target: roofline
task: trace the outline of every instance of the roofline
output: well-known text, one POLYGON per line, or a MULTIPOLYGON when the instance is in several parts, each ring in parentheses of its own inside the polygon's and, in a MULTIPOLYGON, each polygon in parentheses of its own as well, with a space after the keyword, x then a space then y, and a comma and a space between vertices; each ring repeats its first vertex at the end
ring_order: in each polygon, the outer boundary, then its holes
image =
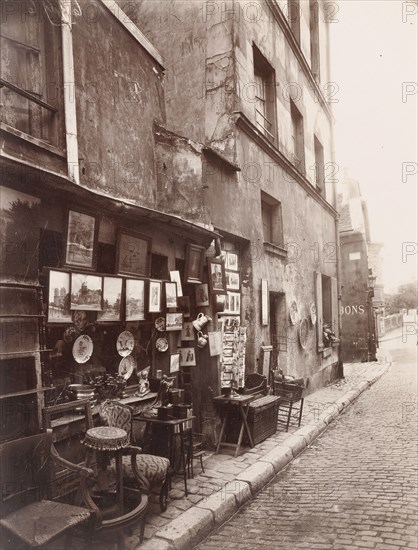
POLYGON ((100 0, 102 3, 134 38, 152 57, 160 66, 165 71, 164 60, 162 56, 155 47, 145 36, 123 10, 118 6, 114 0, 100 0))

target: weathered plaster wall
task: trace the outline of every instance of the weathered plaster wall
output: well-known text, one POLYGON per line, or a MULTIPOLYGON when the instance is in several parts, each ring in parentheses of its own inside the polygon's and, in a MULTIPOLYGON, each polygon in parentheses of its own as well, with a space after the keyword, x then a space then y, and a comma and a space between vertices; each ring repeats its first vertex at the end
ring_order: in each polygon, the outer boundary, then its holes
MULTIPOLYGON (((266 3, 260 3, 256 19, 251 21, 243 17, 236 22, 236 42, 237 73, 239 96, 239 108, 255 125, 255 103, 253 82, 254 82, 253 46, 254 43, 275 71, 276 81, 276 98, 278 149, 284 153, 287 158, 291 159, 293 150, 291 113, 290 108, 290 99, 294 102, 303 117, 305 149, 305 166, 306 178, 315 186, 315 168, 314 133, 324 147, 324 165, 332 161, 331 123, 312 88, 311 83, 302 69, 291 47, 266 3)), ((329 166, 325 171, 327 200, 332 204, 334 200, 332 183, 334 167, 329 166)), ((301 34, 309 39, 309 23, 306 30, 306 4, 309 18, 309 2, 302 2, 302 15, 301 34)))
MULTIPOLYGON (((164 121, 163 76, 161 68, 100 1, 94 0, 88 3, 89 17, 80 17, 73 29, 79 154, 81 184, 115 196, 123 197, 151 207, 155 206, 157 190, 154 153, 153 120, 164 121)), ((86 10, 87 2, 82 2, 81 8, 86 10)))

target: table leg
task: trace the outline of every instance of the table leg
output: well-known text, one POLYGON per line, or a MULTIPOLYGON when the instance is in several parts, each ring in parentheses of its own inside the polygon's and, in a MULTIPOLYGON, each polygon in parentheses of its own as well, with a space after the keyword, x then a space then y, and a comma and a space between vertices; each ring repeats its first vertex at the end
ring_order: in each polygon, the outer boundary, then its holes
POLYGON ((183 471, 183 475, 185 488, 185 496, 188 496, 187 485, 187 479, 186 464, 185 459, 184 440, 184 436, 183 423, 179 423, 180 438, 180 442, 181 458, 183 471))
POLYGON ((215 454, 218 454, 225 430, 228 417, 229 413, 229 409, 227 409, 224 418, 221 428, 221 432, 220 433, 219 438, 216 449, 215 454))
POLYGON ((253 439, 252 438, 248 424, 247 419, 248 414, 249 410, 249 406, 247 405, 244 410, 244 405, 240 405, 241 414, 243 419, 243 423, 246 429, 250 444, 251 447, 254 447, 253 439))
POLYGON ((123 473, 122 454, 120 451, 116 451, 115 459, 116 465, 116 471, 117 481, 116 479, 117 487, 117 492, 118 508, 120 513, 123 514, 124 509, 123 500, 123 473))
POLYGON ((242 420, 241 423, 239 435, 238 440, 236 446, 235 455, 233 456, 237 457, 238 455, 242 440, 244 431, 244 423, 242 420))

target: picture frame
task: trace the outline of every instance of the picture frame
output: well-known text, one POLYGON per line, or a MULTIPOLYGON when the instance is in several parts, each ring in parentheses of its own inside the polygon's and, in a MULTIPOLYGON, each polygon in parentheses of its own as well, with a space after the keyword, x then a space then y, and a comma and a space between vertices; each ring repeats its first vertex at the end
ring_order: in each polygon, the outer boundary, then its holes
POLYGON ((208 270, 209 290, 211 294, 226 294, 227 290, 226 289, 225 270, 223 261, 219 259, 212 258, 208 258, 207 261, 208 266, 208 270))
POLYGON ((270 376, 271 364, 271 360, 273 348, 272 344, 268 346, 261 346, 260 356, 260 360, 262 367, 262 374, 267 377, 268 380, 270 376))
POLYGON ((208 337, 210 356, 214 356, 221 355, 222 353, 223 346, 222 345, 222 332, 220 331, 215 331, 213 332, 208 332, 208 337))
POLYGON ((177 297, 177 306, 181 313, 183 313, 183 317, 186 318, 190 318, 190 300, 189 296, 180 296, 182 297, 177 297))
POLYGON ((98 227, 98 217, 90 212, 76 209, 69 208, 67 215, 66 239, 65 250, 65 265, 90 270, 96 269, 97 249, 98 227))
POLYGON ((182 285, 181 281, 180 272, 178 271, 170 271, 170 279, 171 281, 176 283, 177 285, 177 297, 183 297, 182 285))
POLYGON ((184 322, 183 327, 181 333, 181 341, 193 341, 195 340, 195 336, 194 329, 192 322, 184 322))
POLYGON ((126 279, 125 288, 125 317, 126 321, 138 321, 146 319, 145 312, 145 280, 139 279, 126 279))
POLYGON ((161 297, 162 281, 150 279, 149 283, 148 302, 148 311, 151 313, 157 313, 161 311, 161 297))
POLYGON ((102 311, 98 312, 97 319, 98 322, 121 322, 121 316, 122 295, 123 287, 123 279, 118 277, 104 276, 103 279, 103 294, 102 311))
POLYGON ((103 277, 98 275, 79 273, 71 273, 70 282, 70 309, 73 310, 98 311, 102 311, 103 287, 103 277))
POLYGON ((186 348, 181 348, 178 350, 180 357, 180 366, 196 366, 196 361, 195 348, 193 347, 188 347, 186 348))
POLYGON ((51 270, 49 272, 48 310, 47 323, 72 323, 72 317, 70 309, 70 274, 66 272, 51 270))
POLYGON ((170 374, 179 372, 180 370, 180 353, 173 353, 175 354, 170 354, 170 374))
POLYGON ((232 292, 227 291, 227 294, 225 308, 225 312, 231 314, 240 314, 241 304, 241 297, 240 293, 232 292))
POLYGON ((167 332, 172 331, 181 331, 183 327, 183 314, 178 312, 174 313, 166 313, 166 325, 165 329, 167 332))
POLYGON ((188 243, 186 251, 185 268, 185 283, 201 284, 203 279, 204 250, 204 247, 197 245, 188 243))
POLYGON ((269 324, 269 309, 268 286, 268 282, 266 279, 262 279, 261 282, 261 324, 265 326, 269 324))
POLYGON ((200 284, 195 287, 196 306, 199 307, 205 306, 209 306, 209 295, 208 284, 204 283, 205 284, 200 284))
POLYGON ((240 288, 240 277, 239 272, 225 270, 226 286, 227 290, 239 290, 240 288))
POLYGON ((226 257, 225 267, 230 270, 238 271, 239 268, 238 263, 238 253, 234 252, 227 252, 226 257))
POLYGON ((165 292, 166 308, 177 308, 177 286, 176 282, 164 282, 165 292))
POLYGON ((117 251, 117 256, 116 265, 118 274, 122 274, 141 277, 150 277, 151 259, 152 239, 151 237, 126 229, 122 228, 118 230, 117 251))

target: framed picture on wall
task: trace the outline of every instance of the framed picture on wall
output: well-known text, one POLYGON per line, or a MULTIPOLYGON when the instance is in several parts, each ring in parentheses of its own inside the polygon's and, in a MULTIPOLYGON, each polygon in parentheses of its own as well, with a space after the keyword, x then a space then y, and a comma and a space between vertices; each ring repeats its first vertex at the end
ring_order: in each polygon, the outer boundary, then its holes
POLYGON ((190 301, 189 296, 182 296, 177 298, 177 306, 181 313, 183 313, 184 318, 189 318, 190 316, 190 301))
POLYGON ((71 304, 70 309, 75 310, 98 311, 102 311, 103 281, 103 277, 95 275, 76 273, 71 273, 71 304))
POLYGON ((152 313, 156 313, 161 311, 161 294, 162 282, 157 280, 149 280, 149 289, 148 310, 152 313))
POLYGON ((176 270, 177 271, 170 271, 170 279, 171 281, 176 283, 177 285, 177 295, 178 297, 182 297, 183 296, 182 287, 181 281, 180 272, 176 270))
POLYGON ((126 295, 125 299, 126 309, 126 321, 132 321, 145 320, 145 280, 130 279, 126 279, 126 295))
POLYGON ((226 284, 224 264, 222 260, 213 258, 208 258, 207 262, 208 264, 208 271, 209 289, 211 294, 226 294, 226 284))
POLYGON ((170 355, 170 374, 174 373, 179 372, 180 368, 180 355, 179 353, 175 353, 170 355))
POLYGON ((150 237, 121 228, 118 234, 117 255, 117 273, 138 276, 149 277, 150 273, 151 255, 151 248, 152 240, 150 237))
POLYGON ((235 252, 227 252, 226 259, 226 268, 230 270, 233 270, 237 271, 238 269, 238 254, 235 252))
POLYGON ((165 282, 164 284, 165 288, 166 308, 177 308, 177 286, 176 282, 165 282))
POLYGON ((226 270, 225 272, 226 282, 226 286, 227 290, 239 290, 240 288, 240 279, 239 274, 238 272, 226 270))
POLYGON ((96 265, 97 245, 98 225, 97 217, 90 213, 71 209, 68 211, 67 224, 65 258, 65 265, 79 267, 85 269, 94 269, 96 265))
POLYGON ((166 316, 166 331, 181 331, 183 327, 183 317, 182 313, 167 313, 166 316))
POLYGON ((187 348, 180 348, 178 351, 180 355, 180 366, 195 366, 196 364, 195 350, 192 346, 187 348))
POLYGON ((204 252, 204 247, 198 245, 192 244, 188 244, 186 250, 185 273, 185 283, 196 283, 198 284, 202 283, 203 274, 204 252))
POLYGON ((49 273, 49 283, 48 306, 48 323, 71 323, 72 321, 70 306, 70 273, 51 270, 49 273))
POLYGON ((104 276, 103 279, 103 306, 102 311, 97 314, 97 322, 119 322, 121 319, 122 284, 124 279, 121 278, 104 276))

